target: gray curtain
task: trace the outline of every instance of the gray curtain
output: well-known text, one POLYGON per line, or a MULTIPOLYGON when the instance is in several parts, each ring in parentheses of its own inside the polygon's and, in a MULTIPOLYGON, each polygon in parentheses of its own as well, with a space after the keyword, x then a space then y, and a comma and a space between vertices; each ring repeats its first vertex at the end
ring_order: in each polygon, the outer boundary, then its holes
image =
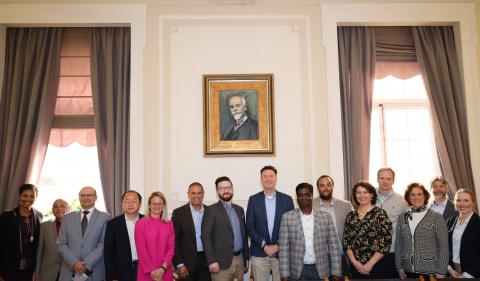
POLYGON ((377 26, 373 27, 375 34, 376 56, 376 61, 415 61, 417 60, 411 32, 411 27, 401 26, 377 26))
POLYGON ((340 70, 340 87, 341 93, 343 144, 345 180, 345 195, 348 200, 351 196, 351 189, 356 181, 363 179, 367 179, 369 171, 370 135, 370 129, 372 105, 373 86, 373 82, 375 71, 375 35, 374 30, 370 27, 338 27, 339 60, 340 70))
POLYGON ((121 196, 128 188, 129 184, 129 121, 130 87, 130 27, 100 27, 91 29, 91 71, 92 91, 94 107, 94 113, 101 180, 107 211, 114 215, 122 213, 121 196))
POLYGON ((432 108, 432 116, 436 143, 444 175, 449 179, 453 179, 454 183, 450 182, 450 196, 459 188, 465 187, 475 191, 471 166, 466 113, 466 105, 457 53, 455 44, 453 26, 426 26, 424 27, 411 27, 418 61, 432 108))
POLYGON ((7 28, 7 34, 5 67, 0 108, 0 210, 17 206, 17 188, 27 180, 28 173, 32 177, 38 176, 36 171, 40 171, 48 143, 57 93, 60 64, 60 47, 62 30, 58 28, 7 28), (35 171, 31 169, 36 166, 35 171))

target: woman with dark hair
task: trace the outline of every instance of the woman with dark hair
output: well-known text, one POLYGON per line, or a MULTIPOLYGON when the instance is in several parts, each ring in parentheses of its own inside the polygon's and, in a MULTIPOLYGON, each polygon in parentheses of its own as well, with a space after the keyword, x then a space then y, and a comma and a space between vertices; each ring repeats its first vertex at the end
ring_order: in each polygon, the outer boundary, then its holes
POLYGON ((358 208, 348 214, 345 222, 343 242, 344 251, 350 262, 351 266, 351 277, 357 279, 370 279, 386 278, 388 271, 388 265, 382 261, 383 256, 389 252, 392 236, 392 224, 384 210, 375 206, 377 195, 375 188, 369 183, 365 181, 360 181, 353 186, 352 193, 352 198, 358 208))
POLYGON ((427 208, 427 206, 430 195, 423 185, 418 183, 410 183, 405 192, 404 197, 410 208, 410 210, 400 215, 397 223, 395 249, 395 264, 401 279, 408 278, 417 278, 421 275, 426 275, 435 274, 437 278, 444 278, 447 272, 448 256, 448 240, 446 223, 440 214, 427 208))
POLYGON ((134 234, 138 257, 137 281, 173 281, 173 276, 172 259, 173 259, 175 244, 175 235, 172 221, 168 219, 168 210, 165 196, 160 192, 153 192, 148 199, 148 214, 136 222, 134 234))
POLYGON ((450 275, 455 278, 480 278, 480 220, 479 216, 475 211, 477 205, 475 195, 471 189, 459 189, 455 195, 455 207, 459 214, 447 221, 448 229, 449 241, 450 259, 448 269, 450 275))
POLYGON ((32 208, 37 196, 38 190, 36 186, 32 184, 24 184, 19 187, 19 202, 16 208, 4 211, 0 215, 0 277, 6 281, 32 281, 36 264, 36 254, 39 238, 40 228, 40 224, 43 218, 40 212, 32 208))

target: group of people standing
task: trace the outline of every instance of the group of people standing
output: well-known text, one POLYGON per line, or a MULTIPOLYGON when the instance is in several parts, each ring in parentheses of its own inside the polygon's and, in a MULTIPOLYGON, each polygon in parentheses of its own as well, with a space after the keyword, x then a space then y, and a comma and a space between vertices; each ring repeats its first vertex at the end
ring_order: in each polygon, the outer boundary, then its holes
POLYGON ((460 189, 455 193, 454 204, 448 199, 448 182, 442 178, 435 178, 430 185, 435 200, 429 205, 430 193, 421 183, 410 183, 402 196, 392 191, 396 173, 390 168, 381 168, 377 173, 378 189, 365 181, 357 182, 352 189, 352 202, 333 197, 334 180, 325 174, 316 181, 319 197, 314 198, 314 187, 308 183, 299 183, 295 189, 298 208, 295 209, 292 197, 277 190, 277 169, 272 166, 265 166, 259 171, 262 191, 249 197, 246 215, 243 208, 233 203, 234 188, 231 180, 224 176, 216 179, 215 184, 218 202, 209 206, 203 205, 204 189, 198 181, 190 184, 187 191, 189 202, 174 210, 170 221, 166 197, 160 192, 153 192, 148 199, 148 213, 144 216, 139 213, 143 197, 133 189, 122 194, 123 214, 112 219, 110 215, 95 208, 96 192, 93 187, 84 187, 79 191, 80 210, 69 212, 68 204, 62 198, 55 201, 51 210, 56 220, 42 223, 42 215, 32 207, 38 192, 34 185, 26 184, 19 187, 19 207, 0 213, 0 280, 9 281, 37 280, 46 281, 93 280, 137 280, 170 281, 176 279, 182 280, 217 281, 242 280, 250 267, 255 281, 266 281, 271 277, 273 281, 318 280, 341 280, 347 275, 353 278, 410 278, 433 274, 438 278, 449 276, 456 278, 480 278, 480 219, 476 211, 476 197, 470 189, 460 189))

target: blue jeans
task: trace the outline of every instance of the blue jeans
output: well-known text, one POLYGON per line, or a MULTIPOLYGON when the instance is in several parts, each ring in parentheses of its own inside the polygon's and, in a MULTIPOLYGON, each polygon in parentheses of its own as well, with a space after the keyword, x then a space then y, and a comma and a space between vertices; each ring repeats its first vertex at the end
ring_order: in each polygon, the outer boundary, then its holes
POLYGON ((302 272, 299 279, 297 279, 290 277, 290 280, 293 281, 315 280, 321 280, 316 269, 316 264, 304 264, 302 271, 302 272))

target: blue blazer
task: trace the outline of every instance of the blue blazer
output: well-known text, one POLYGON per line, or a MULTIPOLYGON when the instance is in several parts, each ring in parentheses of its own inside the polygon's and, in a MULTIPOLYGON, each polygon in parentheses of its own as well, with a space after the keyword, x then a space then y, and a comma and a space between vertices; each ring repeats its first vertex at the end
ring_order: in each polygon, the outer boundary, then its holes
POLYGON ((268 244, 278 244, 279 232, 282 216, 285 213, 294 209, 294 206, 292 197, 277 190, 276 193, 276 209, 274 221, 274 225, 271 238, 269 234, 265 202, 265 196, 263 191, 249 197, 247 209, 246 224, 247 231, 251 239, 250 252, 251 256, 262 257, 266 256, 262 247, 261 247, 263 240, 268 244))

